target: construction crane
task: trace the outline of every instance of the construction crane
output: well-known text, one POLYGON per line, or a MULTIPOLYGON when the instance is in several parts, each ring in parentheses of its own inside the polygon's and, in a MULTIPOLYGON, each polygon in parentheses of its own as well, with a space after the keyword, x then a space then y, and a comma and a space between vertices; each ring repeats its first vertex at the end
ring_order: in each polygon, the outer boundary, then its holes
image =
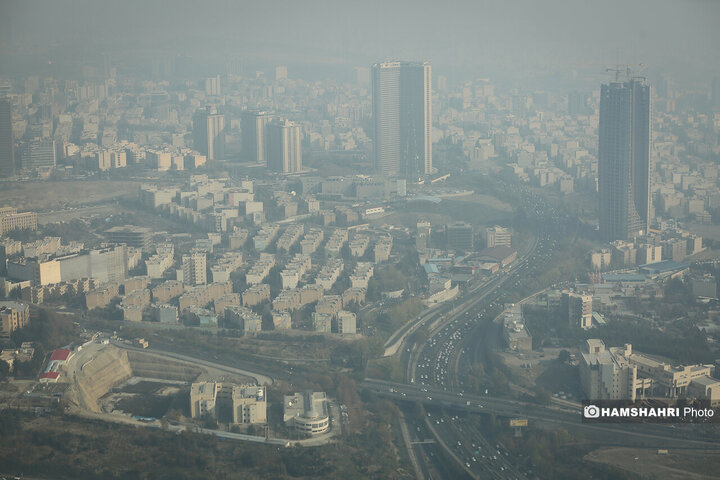
POLYGON ((625 73, 626 77, 629 78, 632 76, 638 76, 645 69, 646 65, 641 63, 639 64, 617 64, 613 66, 606 66, 605 69, 606 72, 615 72, 615 81, 618 82, 621 74, 625 73))

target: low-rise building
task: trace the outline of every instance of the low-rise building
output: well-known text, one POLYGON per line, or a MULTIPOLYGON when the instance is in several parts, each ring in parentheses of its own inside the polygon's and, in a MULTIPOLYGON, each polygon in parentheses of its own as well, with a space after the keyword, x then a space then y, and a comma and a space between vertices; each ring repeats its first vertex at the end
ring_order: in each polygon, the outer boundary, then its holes
POLYGON ((710 377, 706 376, 693 379, 688 387, 688 395, 692 397, 709 401, 711 405, 715 406, 720 404, 720 381, 710 377))
POLYGON ((386 236, 379 237, 375 243, 373 252, 374 258, 374 263, 379 263, 384 262, 389 260, 392 248, 393 242, 393 237, 389 235, 384 235, 386 236))
POLYGON ((317 332, 327 333, 331 333, 332 329, 332 323, 333 315, 328 313, 316 312, 312 312, 312 318, 313 330, 317 332))
POLYGON ((20 349, 3 349, 0 353, 0 359, 8 364, 9 372, 12 373, 16 362, 31 362, 35 349, 32 342, 22 342, 20 349))
POLYGON ((594 251, 590 253, 590 260, 591 266, 595 271, 599 271, 604 269, 610 266, 612 259, 612 251, 608 248, 601 248, 594 251))
POLYGON ((197 382, 192 384, 190 394, 191 417, 197 419, 209 417, 235 424, 263 424, 267 422, 267 405, 266 390, 264 386, 250 385, 241 385, 211 382, 197 382), (222 418, 222 410, 233 412, 229 418, 222 418))
POLYGON ((593 300, 593 296, 590 294, 571 292, 565 291, 562 298, 563 307, 567 309, 567 318, 571 327, 579 327, 586 330, 592 328, 593 300))
POLYGON ((327 295, 322 298, 316 305, 315 312, 328 314, 333 317, 342 309, 343 305, 342 301, 342 297, 338 295, 327 295))
POLYGON ((368 262, 358 262, 354 271, 350 276, 351 288, 362 288, 367 289, 368 287, 369 281, 372 277, 374 273, 374 267, 372 263, 368 262))
POLYGON ((714 299, 718 299, 717 290, 717 280, 713 275, 709 274, 691 278, 690 282, 693 294, 698 297, 714 299))
POLYGON ((276 330, 290 330, 292 327, 291 315, 286 311, 281 311, 279 312, 275 311, 271 311, 274 328, 276 330))
POLYGON ((121 305, 120 308, 123 313, 123 321, 141 322, 142 320, 143 307, 135 305, 121 305))
POLYGON ((509 349, 518 352, 528 352, 532 351, 532 337, 529 333, 524 323, 524 319, 522 309, 522 305, 518 304, 506 305, 503 314, 503 336, 509 349))
POLYGON ((242 293, 242 304, 247 307, 255 306, 265 301, 270 301, 270 285, 260 283, 253 285, 242 293))
POLYGON ((124 289, 124 294, 126 295, 136 290, 141 290, 146 288, 150 283, 152 279, 148 276, 138 276, 126 279, 123 285, 124 289))
POLYGON ((250 385, 232 385, 232 401, 233 423, 238 424, 263 424, 267 422, 267 405, 266 390, 264 386, 250 385))
POLYGON ((217 315, 212 311, 208 309, 196 306, 191 306, 183 309, 182 313, 186 324, 195 325, 212 328, 218 327, 219 323, 217 315))
POLYGON ((323 288, 321 286, 314 284, 308 284, 299 289, 299 293, 300 297, 299 300, 301 306, 304 305, 319 301, 323 298, 324 292, 323 288))
POLYGON ((367 290, 363 288, 349 288, 344 291, 341 296, 343 308, 347 308, 349 306, 354 303, 360 305, 364 303, 367 290))
POLYGON ((464 222, 457 222, 452 224, 446 225, 446 245, 448 249, 458 250, 468 252, 474 250, 474 229, 472 225, 464 222))
POLYGON ((487 227, 485 231, 486 233, 486 247, 490 248, 498 246, 511 247, 511 242, 512 234, 510 230, 506 228, 497 225, 492 227, 487 227))
POLYGON ((128 294, 122 297, 121 306, 136 306, 140 308, 144 308, 150 304, 150 291, 147 289, 141 289, 139 290, 134 290, 128 294))
POLYGON ((304 224, 291 224, 283 233, 278 240, 277 245, 277 250, 280 251, 289 252, 290 248, 300 239, 304 232, 304 224))
POLYGON ((478 253, 478 260, 485 262, 492 262, 499 263, 504 266, 508 265, 517 259, 517 252, 511 248, 502 246, 498 246, 496 247, 486 248, 478 253))
POLYGON ((30 320, 30 314, 29 305, 23 303, 12 301, 4 301, 0 303, 0 337, 8 337, 14 332, 22 328, 28 324, 30 320))
POLYGON ((248 238, 249 234, 248 229, 239 228, 235 227, 235 229, 228 236, 228 245, 231 250, 237 250, 243 248, 248 238))
POLYGON ((173 266, 174 260, 174 246, 171 244, 161 244, 156 249, 156 253, 148 258, 145 263, 146 265, 147 275, 151 278, 163 278, 164 273, 173 266))
POLYGON ((160 323, 169 324, 174 324, 178 323, 178 312, 177 308, 173 305, 165 304, 161 304, 154 307, 155 316, 156 320, 160 323))
POLYGON ((253 244, 255 249, 261 251, 265 250, 271 243, 276 237, 279 230, 279 225, 275 224, 265 224, 261 229, 256 235, 253 239, 253 244))
POLYGON ((325 392, 316 392, 308 391, 284 397, 284 422, 287 426, 309 435, 315 435, 323 433, 329 430, 330 423, 327 398, 325 392))
POLYGON ((219 298, 214 301, 214 309, 217 315, 224 315, 225 309, 230 306, 242 306, 241 295, 237 293, 228 293, 219 298))
POLYGON ((340 257, 343 246, 347 243, 348 239, 348 229, 335 229, 328 240, 325 247, 327 256, 330 257, 340 257))
POLYGON ((271 254, 267 254, 263 253, 255 263, 246 273, 246 283, 249 285, 261 284, 275 265, 275 256, 271 254))
POLYGON ((175 280, 169 280, 152 288, 151 292, 153 300, 158 303, 167 303, 172 299, 178 297, 184 293, 184 286, 182 282, 175 280))
POLYGON ((353 257, 362 257, 366 252, 369 246, 370 242, 370 238, 365 235, 357 235, 350 241, 349 246, 350 252, 353 257))
POLYGON ((232 284, 229 282, 222 282, 220 283, 214 283, 193 287, 180 296, 178 300, 180 310, 182 311, 190 307, 204 307, 227 294, 232 293, 232 284))
POLYGON ((315 279, 316 284, 321 286, 325 291, 330 290, 343 272, 344 264, 341 258, 330 258, 322 268, 315 279))
POLYGON ((588 339, 580 364, 580 375, 584 392, 589 399, 623 399, 632 400, 649 397, 664 398, 677 398, 690 395, 719 402, 720 384, 711 376, 715 368, 711 365, 672 365, 645 354, 634 352, 630 343, 620 347, 606 348, 603 342, 597 339, 588 339))
POLYGON ((109 305, 112 299, 119 296, 119 285, 114 283, 110 284, 105 284, 85 294, 86 308, 89 310, 96 308, 101 308, 109 305))
POLYGON ((5 235, 7 232, 15 230, 37 230, 37 213, 33 212, 28 212, 18 213, 16 208, 11 207, 0 208, 0 236, 5 235))
POLYGON ((243 260, 242 252, 227 252, 219 258, 215 264, 211 266, 211 270, 213 282, 223 282, 230 281, 230 275, 242 266, 243 260))
POLYGON ((322 229, 316 228, 310 228, 301 242, 301 253, 304 255, 310 255, 314 253, 320 245, 324 238, 324 233, 322 229))
POLYGON ((150 228, 130 225, 112 227, 105 232, 105 233, 110 242, 121 244, 123 243, 129 246, 135 247, 147 252, 151 242, 153 233, 150 228))
POLYGON ((278 311, 291 311, 296 309, 300 307, 300 295, 299 291, 295 290, 282 290, 278 295, 272 302, 272 309, 278 311))
POLYGON ((262 331, 262 317, 246 307, 232 305, 225 308, 225 316, 226 320, 240 326, 244 333, 256 333, 262 331))
POLYGON ((337 313, 337 332, 340 334, 357 334, 357 321, 356 316, 353 312, 345 311, 344 310, 337 313))
POLYGON ((604 344, 601 340, 587 339, 585 351, 581 354, 580 369, 581 385, 586 398, 590 400, 628 400, 635 401, 640 390, 642 396, 651 387, 651 382, 645 382, 637 377, 637 367, 630 364, 623 355, 615 355, 613 351, 606 349, 604 344))

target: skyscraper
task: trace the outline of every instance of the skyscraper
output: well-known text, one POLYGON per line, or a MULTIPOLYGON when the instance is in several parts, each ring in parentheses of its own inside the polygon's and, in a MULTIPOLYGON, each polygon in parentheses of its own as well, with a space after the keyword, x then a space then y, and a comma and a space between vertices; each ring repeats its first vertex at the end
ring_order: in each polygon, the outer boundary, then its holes
POLYGON ((568 95, 568 113, 571 115, 588 115, 592 113, 592 109, 588 108, 588 95, 582 92, 574 91, 568 95))
POLYGON ((193 130, 194 148, 207 157, 208 162, 209 161, 225 158, 225 120, 224 115, 218 114, 215 108, 209 106, 204 110, 198 110, 193 117, 193 130))
POLYGON ((267 150, 268 168, 273 171, 284 173, 291 173, 300 172, 302 168, 301 127, 287 120, 267 125, 267 150))
POLYGON ((598 181, 600 204, 600 230, 603 240, 609 241, 630 239, 642 231, 646 231, 649 225, 651 205, 650 190, 652 130, 651 117, 651 86, 643 79, 630 79, 624 82, 615 82, 601 86, 599 129, 598 181))
POLYGON ((0 98, 0 176, 9 176, 13 175, 15 171, 14 148, 14 143, 12 127, 12 106, 10 100, 6 98, 0 98))
POLYGON ((247 111, 242 113, 241 119, 243 160, 252 161, 263 165, 267 165, 267 154, 265 146, 266 142, 266 133, 267 125, 273 117, 268 113, 247 111))
POLYGON ((22 168, 27 170, 42 169, 48 169, 55 168, 56 164, 56 144, 52 139, 34 139, 29 141, 24 144, 21 153, 21 160, 22 168))
POLYGON ((220 75, 213 77, 207 77, 205 80, 205 87, 206 95, 211 96, 221 96, 221 84, 220 75))
POLYGON ((408 62, 386 62, 372 65, 372 79, 375 155, 375 169, 377 173, 389 176, 400 176, 411 180, 415 180, 432 172, 431 114, 431 67, 429 62, 412 63, 408 62))

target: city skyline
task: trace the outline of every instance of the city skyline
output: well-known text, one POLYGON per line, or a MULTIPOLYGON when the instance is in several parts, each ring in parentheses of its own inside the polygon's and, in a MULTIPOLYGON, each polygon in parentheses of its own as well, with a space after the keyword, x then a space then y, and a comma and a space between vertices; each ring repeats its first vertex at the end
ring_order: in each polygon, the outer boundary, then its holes
POLYGON ((195 0, 5 0, 0 7, 0 478, 146 478, 455 480, 459 478, 525 480, 705 477, 720 470, 720 347, 720 49, 720 1, 708 0, 385 1, 195 0), (616 424, 606 400, 656 413, 616 424))

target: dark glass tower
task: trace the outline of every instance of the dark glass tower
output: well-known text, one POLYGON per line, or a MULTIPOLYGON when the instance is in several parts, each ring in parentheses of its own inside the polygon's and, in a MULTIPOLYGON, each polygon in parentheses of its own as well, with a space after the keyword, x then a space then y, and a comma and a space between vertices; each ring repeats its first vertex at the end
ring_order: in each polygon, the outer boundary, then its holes
POLYGON ((427 62, 385 62, 373 65, 372 73, 375 156, 375 169, 378 174, 405 178, 412 181, 432 172, 431 107, 431 65, 427 62))
POLYGON ((600 232, 604 241, 625 240, 630 239, 642 232, 646 232, 649 225, 651 205, 650 188, 650 178, 652 167, 651 149, 652 143, 651 86, 643 79, 631 79, 624 82, 618 82, 602 85, 600 103, 599 135, 598 181, 600 204, 600 232))
POLYGON ((10 100, 6 98, 0 98, 0 176, 10 176, 14 174, 15 170, 14 147, 14 143, 12 125, 12 106, 10 100))

